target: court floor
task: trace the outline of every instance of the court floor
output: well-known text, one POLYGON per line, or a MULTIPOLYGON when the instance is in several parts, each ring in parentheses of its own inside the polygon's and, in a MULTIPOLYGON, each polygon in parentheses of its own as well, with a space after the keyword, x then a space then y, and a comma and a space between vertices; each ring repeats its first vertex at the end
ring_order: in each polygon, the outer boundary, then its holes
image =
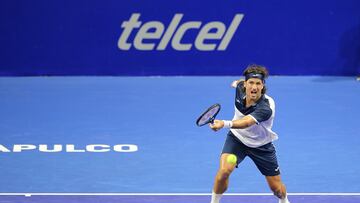
MULTIPOLYGON (((221 119, 231 119, 233 115, 234 90, 229 85, 237 77, 0 77, 0 154, 1 166, 0 202, 150 202, 209 202, 213 181, 218 165, 218 159, 227 131, 223 130, 214 133, 206 127, 196 127, 195 122, 197 116, 212 103, 221 103, 222 109, 218 116, 221 119), (29 198, 24 195, 33 194, 29 198)), ((271 76, 267 82, 268 94, 273 97, 276 103, 276 116, 273 130, 279 134, 279 140, 275 142, 283 179, 290 194, 290 202, 360 202, 360 147, 360 84, 354 77, 280 76, 271 76)), ((264 179, 250 160, 246 159, 232 175, 228 192, 222 202, 278 202, 271 194, 264 179)))
MULTIPOLYGON (((62 202, 77 203, 81 202, 92 203, 104 202, 115 203, 121 202, 132 203, 170 203, 168 202, 177 203, 186 203, 184 202, 197 203, 210 202, 210 194, 188 194, 181 193, 177 194, 38 194, 32 195, 26 194, 22 195, 18 194, 14 195, 5 195, 1 196, 0 202, 13 202, 46 203, 58 203, 62 202)), ((318 202, 335 203, 355 203, 360 201, 360 194, 289 194, 289 199, 293 202, 320 203, 318 202)), ((277 202, 277 200, 272 194, 256 194, 252 193, 248 194, 240 193, 225 194, 221 201, 223 203, 231 203, 235 202, 250 203, 256 202, 257 203, 262 203, 277 202)))

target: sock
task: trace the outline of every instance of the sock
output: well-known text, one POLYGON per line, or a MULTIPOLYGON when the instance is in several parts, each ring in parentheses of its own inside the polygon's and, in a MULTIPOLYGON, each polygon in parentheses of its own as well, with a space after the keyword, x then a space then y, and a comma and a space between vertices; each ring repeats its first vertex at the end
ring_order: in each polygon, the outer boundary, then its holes
POLYGON ((279 199, 279 203, 290 203, 286 195, 285 198, 281 199, 279 199))
POLYGON ((219 203, 222 196, 222 194, 217 194, 214 192, 212 192, 211 203, 219 203))

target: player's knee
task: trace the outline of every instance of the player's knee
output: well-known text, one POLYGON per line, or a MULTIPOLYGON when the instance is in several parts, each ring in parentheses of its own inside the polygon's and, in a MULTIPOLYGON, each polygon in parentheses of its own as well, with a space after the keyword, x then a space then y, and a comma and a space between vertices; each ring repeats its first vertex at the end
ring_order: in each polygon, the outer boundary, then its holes
POLYGON ((227 180, 229 177, 232 171, 230 169, 226 169, 227 168, 223 169, 220 169, 218 173, 218 179, 223 180, 227 180))
POLYGON ((275 186, 271 186, 271 190, 272 190, 274 195, 278 197, 280 199, 281 199, 285 198, 286 194, 285 190, 284 189, 281 185, 277 185, 275 186))

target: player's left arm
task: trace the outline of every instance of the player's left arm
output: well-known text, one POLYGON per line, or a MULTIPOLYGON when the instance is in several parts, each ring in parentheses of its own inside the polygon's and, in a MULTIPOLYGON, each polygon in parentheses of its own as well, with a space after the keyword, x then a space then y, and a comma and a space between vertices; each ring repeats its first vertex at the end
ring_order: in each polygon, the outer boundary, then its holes
POLYGON ((235 80, 231 83, 231 87, 236 88, 237 88, 238 84, 245 81, 244 79, 238 79, 240 80, 235 80))

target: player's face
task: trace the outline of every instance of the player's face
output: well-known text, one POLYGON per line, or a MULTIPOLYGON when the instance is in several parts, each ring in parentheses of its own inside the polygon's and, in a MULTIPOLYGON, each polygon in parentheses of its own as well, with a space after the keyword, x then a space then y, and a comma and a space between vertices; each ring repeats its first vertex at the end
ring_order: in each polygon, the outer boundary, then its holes
POLYGON ((246 92, 246 97, 250 98, 252 100, 258 100, 261 96, 262 89, 264 88, 264 85, 262 80, 257 78, 251 78, 246 81, 245 81, 244 85, 246 92))

